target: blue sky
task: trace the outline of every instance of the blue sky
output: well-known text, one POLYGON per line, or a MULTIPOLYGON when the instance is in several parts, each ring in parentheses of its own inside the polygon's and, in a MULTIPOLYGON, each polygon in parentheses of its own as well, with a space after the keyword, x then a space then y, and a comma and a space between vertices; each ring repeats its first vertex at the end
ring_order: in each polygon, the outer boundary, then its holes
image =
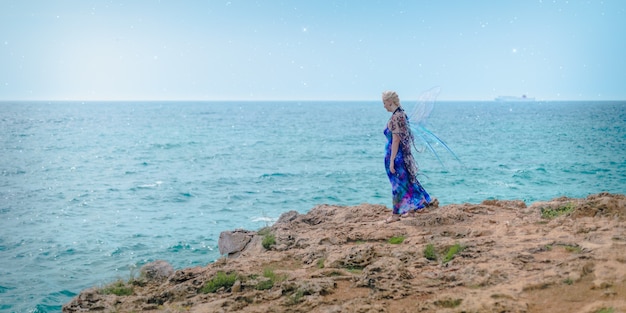
POLYGON ((490 100, 499 95, 527 95, 542 100, 626 100, 626 0, 445 1, 236 1, 192 1, 0 0, 0 100, 371 100, 379 100, 382 90, 397 90, 402 99, 416 99, 422 91, 433 86, 441 86, 440 100, 490 100))

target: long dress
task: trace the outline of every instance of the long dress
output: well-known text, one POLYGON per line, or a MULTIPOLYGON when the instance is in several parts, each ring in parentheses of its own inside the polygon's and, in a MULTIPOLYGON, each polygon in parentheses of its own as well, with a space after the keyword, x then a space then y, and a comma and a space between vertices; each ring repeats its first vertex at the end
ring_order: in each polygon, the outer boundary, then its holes
POLYGON ((411 153, 411 141, 413 140, 405 113, 401 109, 394 112, 384 132, 387 139, 385 161, 385 166, 388 177, 392 187, 393 210, 393 214, 402 214, 413 211, 419 210, 427 206, 431 201, 430 195, 424 189, 416 178, 417 168, 413 157, 411 153), (390 173, 389 163, 391 156, 392 143, 393 133, 397 133, 401 139, 399 148, 394 162, 395 174, 390 173))

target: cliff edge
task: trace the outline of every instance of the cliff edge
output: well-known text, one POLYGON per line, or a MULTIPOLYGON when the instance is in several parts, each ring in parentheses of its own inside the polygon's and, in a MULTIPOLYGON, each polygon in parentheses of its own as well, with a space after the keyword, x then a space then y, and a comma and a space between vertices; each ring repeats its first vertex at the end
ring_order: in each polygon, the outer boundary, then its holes
POLYGON ((486 200, 479 204, 455 204, 431 209, 424 213, 389 224, 382 222, 391 212, 385 206, 364 204, 351 207, 320 205, 301 215, 294 211, 284 213, 273 226, 257 231, 240 230, 221 233, 220 249, 226 256, 206 266, 173 271, 167 262, 159 261, 148 264, 142 268, 140 277, 114 283, 109 286, 85 290, 62 307, 64 312, 372 312, 602 312, 626 312, 626 196, 602 193, 582 199, 560 198, 527 206, 523 201, 486 200))

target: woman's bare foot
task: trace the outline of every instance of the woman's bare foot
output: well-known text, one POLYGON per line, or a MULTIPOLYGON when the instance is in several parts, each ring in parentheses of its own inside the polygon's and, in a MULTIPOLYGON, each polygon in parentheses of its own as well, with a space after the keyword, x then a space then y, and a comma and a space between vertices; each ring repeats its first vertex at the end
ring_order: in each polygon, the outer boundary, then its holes
POLYGON ((392 214, 392 216, 391 216, 385 220, 385 223, 392 223, 400 220, 400 216, 396 214, 392 214))
POLYGON ((439 200, 437 198, 433 198, 435 199, 432 199, 430 203, 426 206, 428 207, 433 208, 438 208, 439 206, 439 200))
POLYGON ((411 210, 412 211, 408 211, 401 215, 402 218, 405 218, 414 217, 415 213, 415 211, 411 210))

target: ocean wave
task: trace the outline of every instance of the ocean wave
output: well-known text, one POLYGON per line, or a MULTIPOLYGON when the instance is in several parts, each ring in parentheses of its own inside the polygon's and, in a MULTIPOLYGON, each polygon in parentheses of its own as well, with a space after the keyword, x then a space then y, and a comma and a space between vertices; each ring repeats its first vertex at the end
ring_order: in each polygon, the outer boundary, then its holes
POLYGON ((257 217, 252 217, 251 220, 253 222, 263 222, 268 224, 272 224, 276 222, 279 219, 265 216, 259 216, 257 217))
POLYGON ((164 183, 161 181, 157 181, 153 183, 151 183, 138 185, 134 188, 131 188, 132 191, 134 191, 142 189, 151 189, 156 188, 162 185, 164 183))
POLYGON ((259 176, 258 179, 263 180, 272 180, 284 178, 288 178, 296 176, 296 174, 291 173, 279 172, 276 172, 272 173, 266 173, 259 176))

